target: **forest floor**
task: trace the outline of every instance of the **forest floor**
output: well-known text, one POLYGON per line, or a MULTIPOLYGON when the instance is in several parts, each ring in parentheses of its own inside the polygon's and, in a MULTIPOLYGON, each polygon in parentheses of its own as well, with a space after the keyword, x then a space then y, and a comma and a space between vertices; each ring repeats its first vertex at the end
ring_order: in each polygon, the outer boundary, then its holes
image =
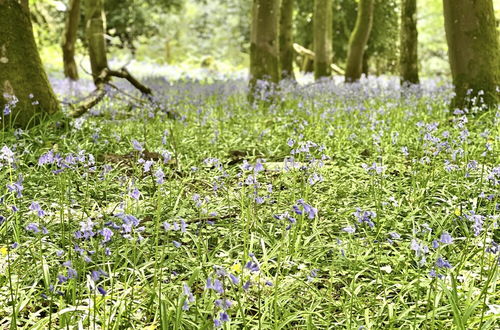
MULTIPOLYGON (((58 118, 30 130, 1 133, 0 149, 0 327, 40 329, 73 327, 99 329, 261 328, 286 329, 414 329, 421 328, 494 329, 500 321, 499 259, 500 169, 500 112, 473 109, 469 114, 448 111, 451 88, 430 79, 419 88, 400 90, 395 79, 370 79, 348 86, 328 80, 320 84, 282 86, 272 103, 248 105, 244 80, 217 80, 207 84, 191 81, 168 82, 158 77, 145 82, 154 89, 156 103, 150 104, 122 92, 113 94, 86 116, 68 123, 58 118), (168 117, 167 112, 177 112, 177 118, 168 117)), ((66 81, 53 81, 57 91, 71 101, 66 81)), ((91 89, 90 85, 79 88, 79 94, 91 89)), ((120 85, 127 94, 134 94, 128 87, 120 85)))

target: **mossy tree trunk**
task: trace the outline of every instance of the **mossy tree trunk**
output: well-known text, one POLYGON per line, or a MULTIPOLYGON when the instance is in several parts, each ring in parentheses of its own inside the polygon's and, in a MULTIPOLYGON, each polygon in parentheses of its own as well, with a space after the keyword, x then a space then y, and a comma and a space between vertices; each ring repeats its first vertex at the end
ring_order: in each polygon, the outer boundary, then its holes
POLYGON ((44 69, 38 52, 33 33, 27 0, 0 0, 0 110, 1 126, 15 126, 26 127, 37 123, 47 115, 59 111, 59 103, 53 92, 44 69), (10 114, 6 115, 9 111, 4 112, 7 106, 10 110, 10 114))
POLYGON ((95 82, 97 82, 102 71, 108 68, 105 37, 105 16, 103 6, 103 0, 88 0, 86 3, 86 11, 85 15, 86 25, 86 34, 88 42, 88 47, 92 73, 95 82))
POLYGON ((486 105, 493 107, 499 103, 500 93, 498 89, 500 85, 500 50, 492 0, 443 0, 445 27, 450 65, 455 89, 455 95, 450 107, 463 109, 471 105, 470 99, 475 96, 479 96, 486 105))
POLYGON ((295 0, 282 0, 280 15, 279 38, 280 63, 281 67, 281 74, 283 79, 295 79, 293 68, 294 51, 293 46, 293 18, 294 4, 295 0))
POLYGON ((363 63, 363 58, 366 45, 368 41, 372 26, 373 20, 373 16, 374 0, 359 0, 357 17, 354 29, 351 34, 349 42, 348 53, 345 74, 345 78, 346 82, 354 82, 360 79, 362 73, 363 63))
POLYGON ((252 12, 252 24, 250 54, 250 99, 259 91, 257 81, 266 81, 272 84, 278 83, 280 79, 279 56, 279 35, 278 31, 279 27, 279 22, 280 0, 254 0, 252 12))
POLYGON ((319 79, 323 77, 329 77, 331 74, 332 52, 332 0, 315 0, 314 7, 313 25, 314 47, 315 56, 314 61, 314 73, 315 79, 319 79))
POLYGON ((62 43, 63 60, 65 77, 66 77, 72 80, 78 80, 78 69, 74 58, 75 52, 75 45, 77 38, 77 34, 80 18, 80 0, 70 0, 70 1, 66 18, 65 27, 62 43))
POLYGON ((401 84, 419 84, 418 58, 418 47, 417 14, 417 0, 402 0, 401 15, 400 44, 400 76, 401 84))

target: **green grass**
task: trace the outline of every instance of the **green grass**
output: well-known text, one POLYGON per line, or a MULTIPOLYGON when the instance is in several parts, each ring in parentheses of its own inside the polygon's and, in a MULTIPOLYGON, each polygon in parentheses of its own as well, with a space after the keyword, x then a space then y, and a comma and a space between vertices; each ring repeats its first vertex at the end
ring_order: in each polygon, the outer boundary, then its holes
MULTIPOLYGON (((376 87, 377 80, 357 88, 326 84, 283 91, 280 104, 249 106, 241 92, 221 93, 206 85, 156 86, 162 104, 184 116, 174 121, 155 109, 131 109, 124 100, 106 100, 99 114, 68 126, 56 124, 57 119, 25 132, 1 132, 0 147, 7 146, 15 153, 15 166, 1 157, 0 214, 6 218, 0 226, 0 328, 178 329, 211 328, 224 309, 217 299, 232 301, 222 328, 303 329, 449 329, 496 329, 499 323, 498 252, 492 241, 499 242, 499 175, 492 170, 499 165, 500 132, 499 115, 493 110, 463 117, 449 113, 446 104, 448 89, 435 87, 418 94, 376 87), (56 175, 57 164, 38 165, 39 157, 52 150, 64 157, 81 152, 83 158, 56 175), (141 220, 126 237, 108 223, 124 224, 115 214, 122 212, 141 220), (74 234, 88 220, 94 225, 89 239, 77 239, 74 234), (295 214, 293 205, 304 211, 298 199, 317 209, 317 214, 295 214), (23 175, 22 197, 6 188, 23 175), (182 218, 187 224, 187 230, 164 230, 164 222, 180 224, 182 218), (433 247, 443 233, 450 233, 454 242, 433 247), (357 209, 375 212, 360 223, 354 214, 357 209), (40 218, 29 207, 35 200, 47 214, 40 218), (68 276, 68 268, 75 269, 78 275, 59 284, 57 275, 68 276), (220 281, 223 290, 206 289, 207 279, 220 281), (48 229, 48 233, 27 231, 29 222, 48 229), (99 231, 106 227, 114 234, 105 244, 99 231), (265 170, 242 169, 245 159, 252 167, 261 162, 265 170), (133 148, 132 139, 140 142, 147 151, 145 155, 133 148), (140 158, 156 160, 147 173, 140 158), (90 273, 98 269, 107 273, 95 282, 90 273), (483 227, 475 236, 472 213, 483 227), (438 257, 450 262, 451 268, 438 268, 438 257), (157 183, 157 169, 164 171, 164 183, 157 183), (284 161, 299 149, 294 155, 297 166, 284 161), (172 159, 164 163, 161 153, 169 152, 172 159), (130 195, 136 187, 141 194, 138 200, 130 195), (259 265, 252 270, 244 266, 249 262, 259 265), (228 274, 238 277, 234 284, 228 274), (105 296, 95 288, 107 290, 105 296)), ((220 91, 234 83, 217 85, 220 91)))

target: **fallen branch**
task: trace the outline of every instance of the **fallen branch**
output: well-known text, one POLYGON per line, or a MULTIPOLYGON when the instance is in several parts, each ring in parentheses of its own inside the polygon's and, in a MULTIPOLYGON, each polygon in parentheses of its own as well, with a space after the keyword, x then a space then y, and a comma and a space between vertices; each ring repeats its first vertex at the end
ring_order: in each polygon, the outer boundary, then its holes
POLYGON ((76 105, 69 105, 74 109, 70 113, 70 117, 76 118, 80 117, 101 101, 107 94, 106 86, 110 81, 112 77, 122 78, 128 81, 137 89, 142 92, 143 95, 149 96, 149 100, 151 101, 152 90, 135 79, 126 68, 123 68, 118 71, 105 68, 95 80, 96 89, 76 105))

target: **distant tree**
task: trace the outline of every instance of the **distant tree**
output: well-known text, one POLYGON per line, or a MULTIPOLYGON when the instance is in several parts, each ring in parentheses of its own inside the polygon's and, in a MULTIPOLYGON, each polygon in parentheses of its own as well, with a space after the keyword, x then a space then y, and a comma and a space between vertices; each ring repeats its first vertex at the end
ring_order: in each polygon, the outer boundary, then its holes
POLYGON ((455 88, 455 94, 450 107, 463 109, 469 106, 471 97, 480 96, 485 104, 492 107, 500 103, 500 51, 492 0, 443 0, 446 36, 447 40, 450 66, 455 88))
POLYGON ((74 58, 75 54, 75 44, 77 39, 77 35, 80 18, 80 0, 70 0, 68 10, 66 15, 65 28, 63 36, 62 45, 64 71, 65 77, 66 77, 72 80, 78 80, 78 69, 74 58))
POLYGON ((418 47, 417 14, 417 0, 402 0, 401 5, 401 20, 400 43, 400 78, 402 84, 419 84, 418 58, 418 47))
POLYGON ((185 0, 106 0, 104 3, 104 10, 106 14, 106 31, 109 36, 115 37, 119 41, 112 44, 121 48, 128 48, 134 55, 136 48, 135 43, 139 37, 143 36, 147 37, 157 35, 163 26, 157 22, 161 14, 176 9, 180 8, 185 0))
POLYGON ((280 60, 282 79, 295 79, 293 68, 294 51, 293 46, 293 20, 294 4, 295 0, 282 0, 280 15, 279 38, 279 42, 280 60))
POLYGON ((0 0, 0 112, 1 126, 16 126, 25 127, 39 122, 46 115, 56 113, 59 109, 59 103, 53 92, 42 64, 34 38, 30 17, 28 0, 0 0))
POLYGON ((95 81, 97 80, 102 71, 108 67, 105 37, 105 24, 104 26, 105 18, 104 13, 103 0, 86 0, 86 7, 85 17, 86 25, 86 35, 88 44, 88 48, 91 65, 92 75, 95 81))
POLYGON ((280 0, 254 0, 252 11, 252 23, 250 53, 250 97, 252 97, 256 91, 257 83, 260 79, 273 83, 278 83, 280 79, 279 60, 279 37, 278 33, 280 0))
POLYGON ((332 0, 315 0, 313 23, 314 35, 314 50, 315 54, 314 65, 314 74, 316 80, 323 77, 327 77, 331 75, 332 53, 332 0))
POLYGON ((368 41, 373 21, 374 0, 360 0, 359 3, 355 27, 350 36, 349 45, 345 75, 346 82, 352 82, 357 81, 361 77, 363 66, 363 58, 366 45, 368 41))

